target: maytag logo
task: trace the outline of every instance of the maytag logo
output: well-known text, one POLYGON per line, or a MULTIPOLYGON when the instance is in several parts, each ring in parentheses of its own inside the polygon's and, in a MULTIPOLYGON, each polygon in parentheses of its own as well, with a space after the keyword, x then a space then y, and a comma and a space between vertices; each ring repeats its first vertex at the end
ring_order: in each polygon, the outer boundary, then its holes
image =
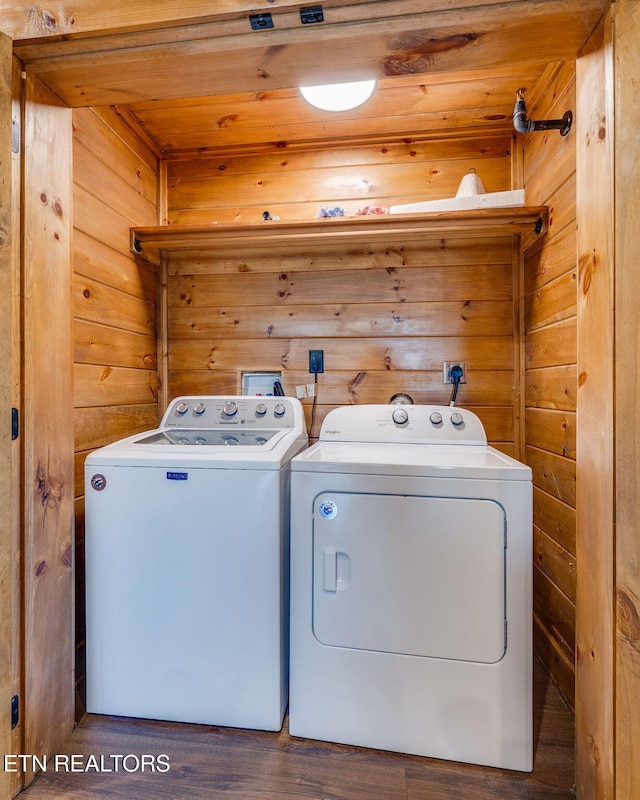
POLYGON ((179 472, 167 471, 166 476, 167 480, 180 481, 186 481, 188 478, 188 472, 179 472))

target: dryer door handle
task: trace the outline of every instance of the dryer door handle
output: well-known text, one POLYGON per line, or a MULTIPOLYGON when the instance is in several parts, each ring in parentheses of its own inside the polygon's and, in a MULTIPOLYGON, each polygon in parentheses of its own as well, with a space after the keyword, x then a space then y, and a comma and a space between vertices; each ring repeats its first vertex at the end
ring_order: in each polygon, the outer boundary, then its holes
POLYGON ((323 567, 323 589, 328 592, 337 592, 337 551, 335 547, 328 547, 323 549, 322 553, 323 567))

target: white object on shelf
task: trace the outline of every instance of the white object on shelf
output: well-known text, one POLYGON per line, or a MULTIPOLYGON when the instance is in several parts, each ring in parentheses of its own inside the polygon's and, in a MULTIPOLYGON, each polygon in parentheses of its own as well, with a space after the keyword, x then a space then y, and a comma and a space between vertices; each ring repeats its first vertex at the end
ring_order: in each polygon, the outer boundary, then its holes
POLYGON ((471 169, 462 179, 456 194, 456 197, 464 197, 487 193, 482 182, 482 181, 475 171, 475 169, 471 169))
POLYGON ((391 206, 389 212, 393 214, 446 211, 467 210, 486 208, 515 207, 521 207, 525 205, 524 190, 519 189, 499 192, 461 196, 457 197, 391 206))

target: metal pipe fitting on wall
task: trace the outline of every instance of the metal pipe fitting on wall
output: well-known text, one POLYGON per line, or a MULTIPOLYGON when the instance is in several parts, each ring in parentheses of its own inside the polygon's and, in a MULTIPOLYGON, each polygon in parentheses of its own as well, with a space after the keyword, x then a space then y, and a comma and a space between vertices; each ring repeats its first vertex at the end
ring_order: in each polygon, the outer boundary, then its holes
POLYGON ((527 119, 527 113, 526 104, 524 98, 525 92, 525 88, 519 88, 516 92, 516 101, 513 114, 513 124, 516 131, 525 134, 541 130, 559 130, 562 136, 566 136, 571 129, 573 121, 573 113, 570 111, 565 112, 563 119, 534 121, 527 119))

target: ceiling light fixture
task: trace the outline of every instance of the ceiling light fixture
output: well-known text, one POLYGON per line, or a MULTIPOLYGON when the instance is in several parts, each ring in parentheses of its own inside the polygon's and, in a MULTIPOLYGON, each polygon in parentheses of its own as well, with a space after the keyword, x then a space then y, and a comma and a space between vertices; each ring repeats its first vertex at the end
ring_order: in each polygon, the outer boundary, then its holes
POLYGON ((300 87, 300 92, 305 100, 313 106, 319 109, 333 112, 350 110, 359 106, 370 98, 376 86, 376 80, 361 81, 314 86, 300 87))

